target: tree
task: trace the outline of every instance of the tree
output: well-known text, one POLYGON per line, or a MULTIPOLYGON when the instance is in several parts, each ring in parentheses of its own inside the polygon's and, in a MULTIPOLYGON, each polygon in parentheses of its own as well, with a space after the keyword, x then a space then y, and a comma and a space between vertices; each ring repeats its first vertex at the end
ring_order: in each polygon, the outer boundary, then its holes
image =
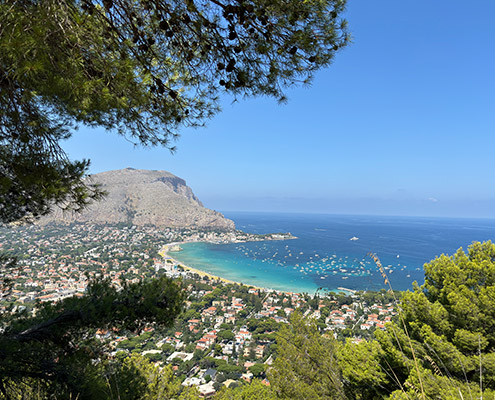
POLYGON ((242 385, 233 389, 224 387, 220 392, 215 395, 214 399, 217 400, 271 400, 275 398, 275 395, 269 386, 264 385, 260 380, 254 379, 251 383, 246 385, 242 385))
POLYGON ((283 309, 279 309, 276 314, 278 315, 276 316, 285 317, 287 316, 284 310, 283 309))
POLYGON ((140 330, 149 324, 171 326, 174 319, 181 311, 183 304, 183 290, 168 278, 161 278, 149 282, 126 285, 120 292, 107 281, 92 282, 83 298, 71 297, 56 303, 44 303, 40 305, 34 317, 20 316, 5 323, 5 330, 0 336, 0 392, 7 399, 14 398, 27 387, 41 385, 47 394, 62 397, 76 396, 81 399, 104 398, 101 393, 105 393, 105 383, 96 378, 101 375, 100 364, 106 357, 106 353, 92 335, 97 328, 112 328, 140 330))
POLYGON ((171 364, 161 368, 156 366, 141 355, 134 354, 123 360, 121 364, 116 366, 115 372, 108 376, 109 398, 150 400, 161 399, 181 399, 190 398, 199 399, 198 394, 192 389, 185 389, 184 393, 180 380, 174 375, 171 364))
POLYGON ((229 377, 233 378, 235 377, 239 377, 242 371, 242 367, 240 366, 229 364, 223 364, 223 363, 219 365, 218 364, 217 371, 225 374, 229 377))
POLYGON ((349 339, 345 343, 340 345, 338 349, 338 363, 342 373, 342 379, 345 393, 349 399, 360 399, 364 400, 373 399, 383 399, 390 391, 391 384, 387 374, 380 364, 379 359, 383 355, 383 351, 379 343, 375 340, 365 341, 355 344, 349 339))
POLYGON ((218 344, 215 344, 214 347, 214 354, 215 356, 219 356, 222 355, 223 349, 222 351, 222 347, 218 344))
POLYGON ((255 377, 259 377, 263 375, 265 375, 264 374, 266 370, 266 364, 255 364, 250 367, 249 366, 249 370, 255 377))
POLYGON ((333 337, 320 336, 314 320, 305 320, 299 311, 295 311, 291 316, 289 325, 282 328, 277 334, 278 354, 272 368, 267 371, 268 378, 275 392, 279 398, 288 399, 344 399, 344 393, 341 381, 341 374, 337 361, 335 341, 333 337))
MULTIPOLYGON (((225 92, 235 97, 265 95, 284 100, 283 89, 296 83, 310 81, 314 72, 330 63, 335 53, 347 44, 346 22, 340 17, 346 0, 275 1, 185 0, 51 0, 35 1, 7 0, 0 4, 0 173, 0 224, 30 220, 49 213, 55 204, 66 210, 79 211, 104 195, 99 186, 85 179, 90 161, 70 161, 59 144, 82 125, 114 130, 141 145, 162 145, 171 149, 180 127, 201 125, 218 111, 218 96, 225 92)), ((173 284, 161 280, 129 287, 119 294, 105 283, 93 283, 84 297, 42 307, 36 317, 17 319, 8 324, 0 339, 1 374, 0 389, 6 398, 13 391, 40 381, 49 391, 64 390, 89 397, 88 387, 82 387, 84 373, 93 374, 92 364, 80 361, 93 359, 85 339, 89 329, 117 324, 131 329, 144 321, 169 324, 180 309, 181 295, 173 284)), ((9 258, 4 258, 3 267, 7 266, 9 258)), ((8 281, 1 289, 8 289, 8 281)))
POLYGON ((224 340, 233 340, 235 337, 234 333, 230 330, 223 330, 219 332, 218 333, 218 337, 224 340))
MULTIPOLYGON (((420 288, 416 283, 412 291, 404 292, 400 304, 400 322, 388 324, 386 331, 376 331, 375 335, 380 347, 370 346, 371 352, 367 354, 376 362, 375 372, 368 370, 361 379, 361 383, 375 381, 374 389, 383 395, 391 393, 398 398, 443 399, 464 398, 493 397, 495 392, 495 246, 492 242, 474 242, 468 249, 467 253, 460 249, 452 256, 442 255, 424 266, 426 282, 420 288)), ((355 352, 352 359, 364 358, 355 352)))
POLYGON ((60 141, 70 136, 78 125, 97 126, 116 131, 141 145, 162 145, 171 148, 181 126, 200 126, 218 111, 218 96, 225 92, 235 97, 265 95, 284 100, 283 89, 294 84, 310 82, 315 71, 330 64, 336 52, 349 42, 345 21, 340 16, 345 6, 345 0, 248 0, 240 2, 231 0, 52 0, 36 1, 6 0, 0 6, 0 214, 0 221, 7 222, 47 214, 54 203, 66 209, 80 209, 102 194, 98 187, 82 180, 90 163, 69 161, 60 146, 60 141))

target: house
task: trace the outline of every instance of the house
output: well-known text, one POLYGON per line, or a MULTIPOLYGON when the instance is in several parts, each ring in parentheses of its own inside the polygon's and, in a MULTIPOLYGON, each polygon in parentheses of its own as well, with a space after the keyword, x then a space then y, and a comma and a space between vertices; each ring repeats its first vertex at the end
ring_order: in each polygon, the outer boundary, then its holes
POLYGON ((228 343, 224 345, 223 349, 223 353, 226 354, 232 354, 234 349, 234 345, 232 341, 229 341, 228 343))
POLYGON ((158 354, 162 353, 162 350, 153 349, 151 350, 146 350, 142 352, 142 355, 153 354, 158 354))
POLYGON ((175 352, 174 353, 170 355, 167 359, 168 362, 171 362, 173 359, 178 358, 182 360, 183 362, 188 361, 192 359, 194 354, 193 353, 175 352))
POLYGON ((200 396, 206 398, 214 395, 215 394, 215 390, 211 381, 210 383, 204 384, 198 386, 198 389, 200 396))
POLYGON ((213 382, 214 378, 215 379, 217 372, 215 369, 209 368, 204 372, 203 377, 203 379, 206 379, 207 376, 209 376, 213 382))
POLYGON ((196 377, 187 377, 182 383, 183 386, 197 386, 201 384, 201 379, 196 377))
POLYGON ((255 347, 255 354, 256 358, 262 358, 263 356, 264 351, 265 347, 264 345, 259 345, 255 347))
POLYGON ((238 336, 239 336, 245 340, 250 340, 252 335, 251 334, 250 332, 245 329, 242 329, 242 327, 238 334, 238 336))
POLYGON ((209 347, 208 340, 207 338, 203 337, 198 342, 196 346, 196 349, 203 350, 209 347))
POLYGON ((246 373, 244 373, 242 374, 241 379, 242 379, 248 382, 252 382, 251 381, 254 375, 250 372, 246 373))

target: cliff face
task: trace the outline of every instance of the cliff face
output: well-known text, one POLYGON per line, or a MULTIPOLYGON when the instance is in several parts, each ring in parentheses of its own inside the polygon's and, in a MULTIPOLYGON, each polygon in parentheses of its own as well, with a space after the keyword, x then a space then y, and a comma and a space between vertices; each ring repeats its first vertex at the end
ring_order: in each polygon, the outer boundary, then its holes
POLYGON ((139 170, 128 168, 121 170, 110 171, 92 175, 90 179, 94 182, 102 183, 102 187, 108 194, 104 199, 93 204, 81 214, 64 214, 59 210, 54 211, 51 215, 43 219, 40 223, 59 222, 127 223, 135 225, 141 225, 150 224, 159 227, 172 227, 177 228, 186 227, 230 230, 235 229, 233 221, 226 219, 221 213, 205 208, 189 187, 184 180, 166 171, 159 171, 139 170))

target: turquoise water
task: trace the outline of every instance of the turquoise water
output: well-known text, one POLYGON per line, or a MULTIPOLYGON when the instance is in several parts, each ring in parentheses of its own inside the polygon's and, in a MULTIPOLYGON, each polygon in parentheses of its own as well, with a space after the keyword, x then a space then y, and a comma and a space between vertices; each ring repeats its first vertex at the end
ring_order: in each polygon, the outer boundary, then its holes
POLYGON ((234 213, 224 213, 227 217, 234 220, 238 229, 253 233, 290 232, 299 238, 295 240, 254 242, 231 244, 188 243, 182 246, 184 251, 172 254, 175 258, 187 265, 224 278, 252 285, 280 290, 313 293, 320 288, 327 290, 336 290, 341 287, 357 290, 377 290, 386 287, 380 274, 367 254, 371 252, 376 253, 387 270, 393 288, 399 290, 410 289, 413 281, 423 283, 423 264, 443 253, 452 254, 461 246, 466 249, 471 241, 495 240, 495 220, 361 216, 348 216, 300 214, 234 213), (349 240, 355 236, 359 240, 349 240))
POLYGON ((180 246, 185 250, 178 253, 172 253, 173 257, 187 265, 226 279, 232 280, 246 284, 286 291, 314 292, 316 288, 312 280, 302 276, 298 271, 291 268, 283 268, 283 273, 279 265, 272 260, 258 259, 255 254, 247 255, 241 251, 234 251, 238 249, 251 248, 255 251, 265 249, 261 243, 256 243, 260 246, 238 244, 235 248, 231 245, 217 245, 205 243, 188 243, 180 246))

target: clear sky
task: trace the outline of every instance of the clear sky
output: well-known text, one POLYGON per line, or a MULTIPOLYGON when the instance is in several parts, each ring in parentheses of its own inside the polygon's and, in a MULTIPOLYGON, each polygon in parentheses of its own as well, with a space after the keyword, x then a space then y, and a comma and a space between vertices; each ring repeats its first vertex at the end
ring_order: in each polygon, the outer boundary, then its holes
POLYGON ((274 99, 258 98, 231 103, 231 99, 224 99, 221 112, 202 129, 183 130, 175 156, 165 149, 134 148, 129 142, 113 133, 82 128, 63 145, 72 159, 91 158, 91 173, 128 167, 169 171, 183 178, 207 207, 222 211, 281 211, 359 214, 495 217, 495 22, 495 0, 460 1, 456 0, 349 0, 346 14, 353 40, 352 44, 336 55, 333 65, 317 73, 313 85, 308 88, 299 87, 288 91, 289 104, 279 106, 274 99))

